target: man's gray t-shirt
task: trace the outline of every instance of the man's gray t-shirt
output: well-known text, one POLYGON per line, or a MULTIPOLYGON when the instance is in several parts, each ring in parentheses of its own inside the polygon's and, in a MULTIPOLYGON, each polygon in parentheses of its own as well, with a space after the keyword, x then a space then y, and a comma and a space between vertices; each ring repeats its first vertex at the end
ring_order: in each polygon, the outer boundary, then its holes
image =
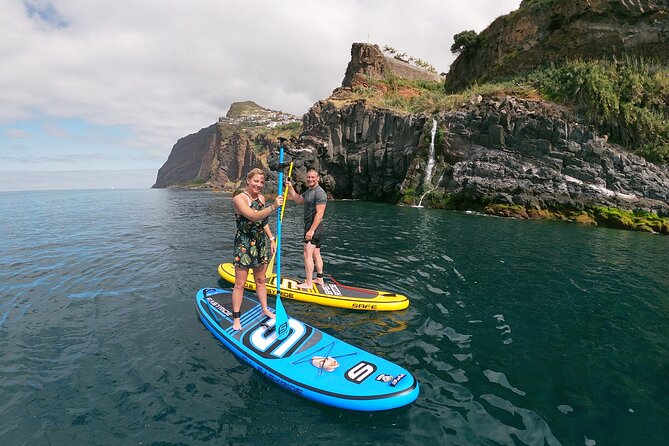
MULTIPOLYGON (((302 195, 304 202, 304 232, 308 231, 313 223, 316 213, 316 205, 326 204, 327 200, 327 196, 324 190, 318 185, 312 189, 308 188, 302 195)), ((320 232, 322 229, 323 223, 322 220, 315 232, 320 232)))

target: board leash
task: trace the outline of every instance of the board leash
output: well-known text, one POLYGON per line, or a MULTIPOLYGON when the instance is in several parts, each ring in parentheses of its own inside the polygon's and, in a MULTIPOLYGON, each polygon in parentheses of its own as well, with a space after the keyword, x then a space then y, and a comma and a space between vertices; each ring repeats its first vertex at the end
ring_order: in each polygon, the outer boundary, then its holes
POLYGON ((319 375, 320 377, 323 373, 323 369, 324 369, 327 358, 329 358, 335 343, 336 342, 332 342, 329 349, 327 353, 321 362, 321 364, 319 370, 319 375))
MULTIPOLYGON (((310 358, 317 353, 329 347, 330 349, 329 351, 330 353, 335 343, 335 340, 333 342, 305 355, 298 359, 290 363, 290 365, 294 365, 309 361, 313 358, 310 358)), ((350 353, 339 355, 329 356, 333 358, 338 358, 356 355, 359 353, 357 352, 350 353)))

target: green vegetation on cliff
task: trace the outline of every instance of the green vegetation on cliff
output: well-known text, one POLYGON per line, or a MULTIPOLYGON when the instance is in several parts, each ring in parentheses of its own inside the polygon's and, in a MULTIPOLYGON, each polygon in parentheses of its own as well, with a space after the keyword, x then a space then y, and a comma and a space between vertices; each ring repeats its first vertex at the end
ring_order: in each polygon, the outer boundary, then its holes
POLYGON ((621 62, 611 61, 574 61, 533 72, 526 79, 539 90, 546 99, 570 106, 589 123, 597 127, 601 132, 610 135, 610 141, 621 145, 652 162, 659 163, 669 162, 669 69, 641 60, 627 58, 621 62))
POLYGON ((442 84, 425 81, 413 81, 392 77, 381 79, 368 79, 364 86, 354 87, 352 99, 365 99, 372 106, 392 109, 402 113, 434 113, 450 111, 477 96, 511 95, 521 97, 538 97, 564 105, 601 133, 609 135, 609 140, 654 163, 669 163, 669 68, 642 60, 627 58, 621 61, 571 61, 521 74, 499 81, 480 85, 476 84, 461 92, 450 94, 444 91, 442 84))
POLYGON ((468 31, 463 31, 454 35, 454 42, 450 49, 452 53, 457 54, 467 51, 473 50, 479 46, 481 42, 481 38, 475 31, 471 30, 466 30, 468 31))
POLYGON ((345 102, 363 99, 372 107, 387 108, 404 114, 427 113, 436 113, 451 110, 458 106, 462 99, 462 95, 449 95, 444 93, 442 83, 422 80, 408 80, 393 76, 387 76, 383 79, 367 78, 365 85, 354 86, 352 95, 345 102))
POLYGON ((459 100, 439 99, 440 104, 461 103, 473 96, 513 95, 523 97, 537 97, 566 106, 587 123, 594 126, 599 133, 609 135, 609 141, 618 144, 651 162, 659 164, 669 163, 669 67, 639 59, 626 58, 621 61, 607 61, 603 60, 587 61, 578 60, 565 62, 482 85, 475 84, 464 91, 454 94, 443 94, 459 100))

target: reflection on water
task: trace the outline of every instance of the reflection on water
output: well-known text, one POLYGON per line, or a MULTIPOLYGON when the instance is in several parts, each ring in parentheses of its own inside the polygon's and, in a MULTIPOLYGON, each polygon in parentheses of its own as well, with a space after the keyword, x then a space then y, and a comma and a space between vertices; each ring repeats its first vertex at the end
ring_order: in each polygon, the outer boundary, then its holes
MULTIPOLYGON (((404 311, 372 313, 344 310, 284 299, 284 304, 290 315, 409 368, 421 382, 421 393, 415 404, 388 412, 359 414, 322 407, 278 388, 226 351, 199 322, 194 311, 194 292, 204 286, 230 286, 217 278, 216 265, 231 258, 234 222, 229 195, 187 191, 151 190, 0 193, 0 219, 4 232, 0 248, 0 444, 73 443, 267 444, 308 443, 510 445, 663 444, 669 433, 665 421, 669 415, 669 279, 666 273, 669 238, 551 222, 528 222, 469 214, 348 201, 329 202, 323 251, 327 272, 343 283, 393 291, 409 296, 412 304, 404 311)), ((282 272, 302 276, 302 209, 290 202, 284 216, 282 272)))

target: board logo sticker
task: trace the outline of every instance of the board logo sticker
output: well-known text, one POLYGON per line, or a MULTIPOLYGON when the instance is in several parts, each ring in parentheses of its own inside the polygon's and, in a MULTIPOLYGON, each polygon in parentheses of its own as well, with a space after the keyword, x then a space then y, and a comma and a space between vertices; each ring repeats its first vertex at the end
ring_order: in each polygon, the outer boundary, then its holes
POLYGON ((376 377, 376 381, 379 381, 387 383, 391 382, 394 378, 392 375, 389 375, 382 373, 376 377))
POLYGON ((289 326, 288 322, 284 322, 279 326, 277 331, 279 335, 280 336, 282 336, 289 331, 289 326))
POLYGON ((354 383, 359 384, 361 383, 376 371, 377 369, 376 365, 363 361, 362 361, 347 370, 345 374, 346 379, 354 383))
POLYGON ((229 317, 232 317, 232 312, 231 312, 218 302, 214 299, 210 297, 206 297, 206 299, 209 303, 209 304, 213 306, 224 314, 229 317))
POLYGON ((289 330, 289 334, 284 340, 279 340, 274 329, 275 319, 270 319, 244 335, 243 344, 248 348, 265 358, 279 358, 290 355, 295 350, 308 338, 311 336, 313 329, 292 318, 288 322, 288 327, 283 328, 289 330))
POLYGON ((395 387, 406 375, 407 374, 401 373, 394 378, 390 384, 393 387, 395 387))
POLYGON ((330 284, 326 283, 322 285, 321 286, 325 294, 332 295, 341 296, 342 294, 338 287, 334 284, 330 284))

